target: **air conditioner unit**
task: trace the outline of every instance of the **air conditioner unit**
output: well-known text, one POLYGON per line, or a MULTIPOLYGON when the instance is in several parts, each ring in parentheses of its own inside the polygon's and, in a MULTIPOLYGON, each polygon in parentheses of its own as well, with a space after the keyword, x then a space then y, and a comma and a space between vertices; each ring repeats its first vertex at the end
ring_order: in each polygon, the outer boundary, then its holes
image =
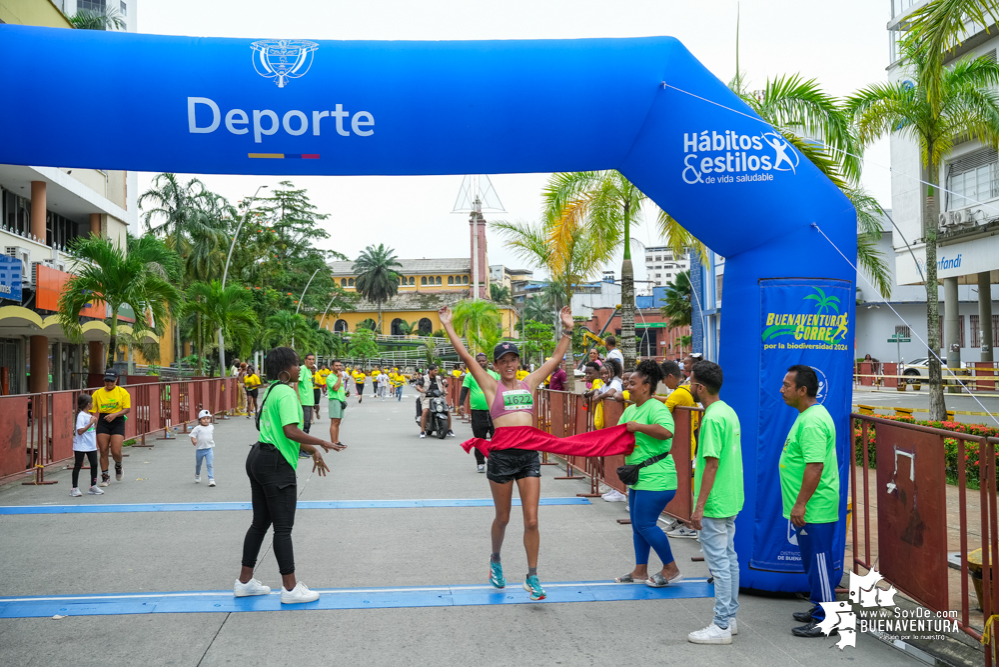
POLYGON ((48 266, 48 262, 40 262, 36 261, 30 263, 31 269, 30 274, 31 284, 37 284, 38 279, 37 275, 39 265, 48 266))
POLYGON ((946 227, 950 225, 950 213, 944 212, 939 214, 939 227, 946 227))

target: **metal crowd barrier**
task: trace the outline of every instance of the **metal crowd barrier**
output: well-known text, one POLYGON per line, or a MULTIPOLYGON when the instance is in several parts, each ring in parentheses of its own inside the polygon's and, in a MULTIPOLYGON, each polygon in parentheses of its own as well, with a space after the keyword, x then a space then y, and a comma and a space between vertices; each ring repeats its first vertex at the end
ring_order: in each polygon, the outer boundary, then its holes
MULTIPOLYGON (((78 395, 84 391, 91 393, 95 388, 0 396, 0 484, 14 480, 27 474, 35 474, 34 480, 25 484, 47 484, 56 482, 44 480, 44 469, 73 459, 72 444, 78 395)), ((208 409, 215 415, 227 413, 236 408, 236 378, 216 378, 173 382, 143 383, 124 386, 131 396, 131 410, 126 421, 125 441, 134 440, 133 446, 147 446, 147 436, 162 435, 158 439, 170 439, 172 428, 181 428, 186 434, 188 424, 196 421, 200 409, 208 409)))

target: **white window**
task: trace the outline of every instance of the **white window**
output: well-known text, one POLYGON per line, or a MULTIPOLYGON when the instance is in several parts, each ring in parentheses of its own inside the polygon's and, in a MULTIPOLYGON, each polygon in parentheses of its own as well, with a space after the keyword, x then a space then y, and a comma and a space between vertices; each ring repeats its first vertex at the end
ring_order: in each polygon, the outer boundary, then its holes
POLYGON ((949 189, 947 210, 955 210, 967 207, 999 197, 999 168, 996 151, 989 149, 982 149, 957 159, 948 165, 947 181, 949 189))
POLYGON ((128 15, 127 14, 127 6, 125 2, 121 2, 120 5, 120 12, 123 17, 128 15))

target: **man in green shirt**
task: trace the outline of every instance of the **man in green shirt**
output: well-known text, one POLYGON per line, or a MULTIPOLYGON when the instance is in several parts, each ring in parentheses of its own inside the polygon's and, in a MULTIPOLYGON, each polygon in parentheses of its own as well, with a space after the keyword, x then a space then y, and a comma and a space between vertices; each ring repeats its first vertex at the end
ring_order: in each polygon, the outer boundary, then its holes
POLYGON ((807 624, 791 630, 796 637, 826 637, 818 625, 826 618, 821 603, 835 601, 835 589, 840 577, 836 576, 832 549, 833 539, 839 517, 840 492, 835 425, 828 411, 816 401, 819 385, 815 370, 806 364, 789 367, 780 392, 786 404, 796 409, 799 413, 787 436, 779 462, 779 473, 784 515, 795 528, 803 567, 810 585, 812 608, 809 612, 797 612, 792 615, 795 620, 807 624))
POLYGON ((346 404, 346 389, 342 362, 334 361, 332 365, 332 372, 326 378, 327 395, 329 400, 330 430, 330 443, 341 444, 339 440, 339 428, 342 419, 345 415, 346 404))
POLYGON ((314 402, 313 379, 313 370, 315 367, 315 355, 310 353, 305 356, 303 365, 301 365, 298 386, 298 391, 299 399, 303 409, 304 423, 302 430, 306 433, 310 432, 312 420, 314 402))
POLYGON ((723 372, 719 365, 709 361, 700 361, 693 365, 689 387, 693 399, 702 404, 705 410, 701 423, 696 459, 694 486, 695 505, 690 522, 693 528, 700 531, 700 540, 705 560, 713 577, 716 598, 713 623, 706 628, 688 634, 688 641, 699 644, 730 644, 737 631, 736 613, 738 609, 739 564, 734 542, 736 516, 743 508, 744 496, 740 422, 734 410, 718 397, 723 380, 723 372))
MULTIPOLYGON (((494 429, 489 412, 489 408, 483 392, 471 373, 465 373, 458 405, 459 416, 463 410, 466 398, 470 396, 471 425, 474 438, 489 439, 494 429)), ((499 381, 500 377, 498 373, 488 369, 488 363, 486 354, 481 352, 476 355, 476 361, 490 376, 499 381)), ((472 448, 476 458, 478 473, 485 473, 486 469, 484 455, 476 448, 472 448)))

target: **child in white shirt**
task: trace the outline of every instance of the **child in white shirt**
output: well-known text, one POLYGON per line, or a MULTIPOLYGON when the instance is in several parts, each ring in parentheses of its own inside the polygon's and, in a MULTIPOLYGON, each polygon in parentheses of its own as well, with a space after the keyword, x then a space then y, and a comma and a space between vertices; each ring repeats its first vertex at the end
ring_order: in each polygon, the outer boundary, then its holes
POLYGON ((215 444, 213 438, 214 427, 211 422, 211 412, 203 409, 199 414, 199 424, 190 433, 192 445, 196 447, 196 471, 195 482, 200 484, 202 463, 207 462, 208 485, 212 487, 216 486, 214 478, 213 461, 214 457, 213 453, 215 444))
POLYGON ((97 480, 98 462, 95 426, 99 417, 97 413, 88 413, 92 402, 91 396, 85 393, 80 393, 77 402, 78 414, 76 419, 73 438, 73 448, 75 460, 72 476, 72 487, 70 495, 75 498, 83 495, 78 488, 78 480, 85 455, 89 462, 91 482, 89 494, 94 495, 100 495, 105 492, 97 486, 97 480))

